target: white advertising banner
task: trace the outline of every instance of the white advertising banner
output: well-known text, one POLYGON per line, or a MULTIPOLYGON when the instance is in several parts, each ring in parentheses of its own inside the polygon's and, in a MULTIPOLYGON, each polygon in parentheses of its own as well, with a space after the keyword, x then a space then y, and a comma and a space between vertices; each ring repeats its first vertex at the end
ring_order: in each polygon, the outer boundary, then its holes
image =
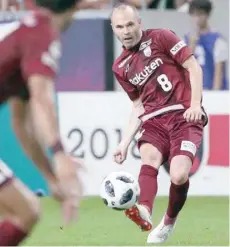
MULTIPOLYGON (((124 170, 138 176, 141 165, 141 160, 134 140, 131 145, 127 159, 121 167, 112 161, 112 155, 122 136, 124 128, 128 121, 131 108, 131 103, 125 93, 120 92, 86 93, 67 92, 58 94, 59 118, 61 134, 66 148, 74 155, 84 159, 85 169, 82 173, 82 177, 85 187, 85 195, 98 195, 101 181, 107 174, 113 171, 124 170)), ((209 123, 205 130, 203 142, 191 176, 191 184, 189 192, 190 195, 229 195, 229 107, 228 92, 204 92, 204 105, 209 115, 209 123)), ((162 166, 160 170, 158 180, 159 184, 158 195, 168 195, 170 180, 166 167, 162 166)))

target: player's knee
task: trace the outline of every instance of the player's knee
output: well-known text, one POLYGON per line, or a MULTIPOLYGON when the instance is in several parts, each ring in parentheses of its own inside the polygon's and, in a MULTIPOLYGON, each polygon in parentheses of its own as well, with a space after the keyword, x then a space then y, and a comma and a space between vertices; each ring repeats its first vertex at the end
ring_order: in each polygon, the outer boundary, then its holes
POLYGON ((186 156, 182 155, 178 156, 175 156, 172 160, 170 166, 170 175, 171 181, 175 184, 179 185, 183 184, 187 181, 189 177, 189 173, 192 165, 192 162, 190 158, 186 156))
POLYGON ((172 183, 177 184, 175 185, 180 185, 185 183, 188 179, 188 177, 189 177, 187 173, 181 172, 176 173, 170 174, 170 176, 172 183))
POLYGON ((159 152, 157 148, 148 143, 145 143, 141 145, 140 149, 140 153, 143 165, 144 164, 149 165, 155 167, 156 169, 160 169, 159 168, 162 163, 163 158, 161 153, 159 152))

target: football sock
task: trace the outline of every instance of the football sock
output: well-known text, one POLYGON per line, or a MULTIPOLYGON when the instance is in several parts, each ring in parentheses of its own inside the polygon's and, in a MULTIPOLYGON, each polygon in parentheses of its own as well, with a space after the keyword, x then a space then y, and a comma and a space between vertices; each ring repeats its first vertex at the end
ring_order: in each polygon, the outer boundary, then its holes
POLYGON ((23 239, 25 239, 27 235, 27 233, 23 232, 20 228, 16 226, 12 223, 8 221, 4 221, 0 223, 0 246, 16 246, 20 244, 18 243, 21 243, 23 239))
POLYGON ((155 168, 149 165, 144 165, 146 164, 142 165, 139 176, 140 193, 139 204, 146 206, 152 214, 153 203, 156 196, 158 187, 157 180, 158 170, 155 168))
POLYGON ((165 216, 165 225, 172 224, 175 222, 176 218, 180 211, 183 207, 187 198, 187 194, 189 187, 189 180, 186 180, 188 181, 181 185, 177 185, 171 182, 169 197, 169 200, 167 212, 165 216))

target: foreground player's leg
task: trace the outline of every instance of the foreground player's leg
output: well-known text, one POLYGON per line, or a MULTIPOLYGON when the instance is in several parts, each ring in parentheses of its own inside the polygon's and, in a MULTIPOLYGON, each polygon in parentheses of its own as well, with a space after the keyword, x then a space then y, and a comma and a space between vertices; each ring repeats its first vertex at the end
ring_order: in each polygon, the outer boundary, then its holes
MULTIPOLYGON (((39 203, 38 198, 23 185, 19 180, 15 179, 10 179, 6 178, 5 182, 0 184, 0 213, 2 217, 0 224, 0 246, 16 246, 24 240, 31 231, 33 227, 36 223, 39 217, 39 203)), ((1 171, 1 165, 0 168, 1 171)))
POLYGON ((157 182, 158 169, 162 163, 162 156, 160 152, 154 147, 150 144, 146 143, 141 145, 140 149, 140 153, 143 164, 141 168, 139 176, 140 194, 139 203, 135 206, 125 211, 125 214, 143 230, 141 231, 149 231, 152 227, 152 221, 151 217, 154 200, 156 196, 158 187, 157 182))
POLYGON ((149 234, 147 242, 150 243, 161 243, 166 242, 174 229, 177 217, 180 211, 183 207, 187 198, 187 194, 189 187, 189 173, 192 166, 192 160, 187 156, 182 155, 178 155, 173 158, 170 165, 170 172, 171 184, 170 188, 169 201, 167 211, 163 217, 159 225, 149 234))

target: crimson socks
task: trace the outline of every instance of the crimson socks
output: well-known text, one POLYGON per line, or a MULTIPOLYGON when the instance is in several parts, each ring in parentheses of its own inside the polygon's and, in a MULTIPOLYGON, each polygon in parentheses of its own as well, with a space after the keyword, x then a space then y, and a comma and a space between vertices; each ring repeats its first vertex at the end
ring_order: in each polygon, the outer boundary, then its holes
POLYGON ((187 194, 189 187, 189 180, 187 180, 187 182, 181 185, 177 185, 171 182, 169 197, 169 200, 167 212, 165 216, 165 225, 172 224, 175 222, 176 218, 180 211, 183 207, 187 198, 187 194))
POLYGON ((153 204, 153 203, 156 196, 158 187, 157 183, 157 179, 158 171, 157 169, 149 165, 142 165, 139 176, 139 183, 141 192, 140 194, 139 203, 145 206, 149 209, 151 215, 152 212, 153 204))
POLYGON ((16 226, 12 223, 8 221, 4 221, 0 223, 0 246, 15 246, 19 245, 22 241, 27 235, 26 233, 22 231, 19 227, 16 226))

